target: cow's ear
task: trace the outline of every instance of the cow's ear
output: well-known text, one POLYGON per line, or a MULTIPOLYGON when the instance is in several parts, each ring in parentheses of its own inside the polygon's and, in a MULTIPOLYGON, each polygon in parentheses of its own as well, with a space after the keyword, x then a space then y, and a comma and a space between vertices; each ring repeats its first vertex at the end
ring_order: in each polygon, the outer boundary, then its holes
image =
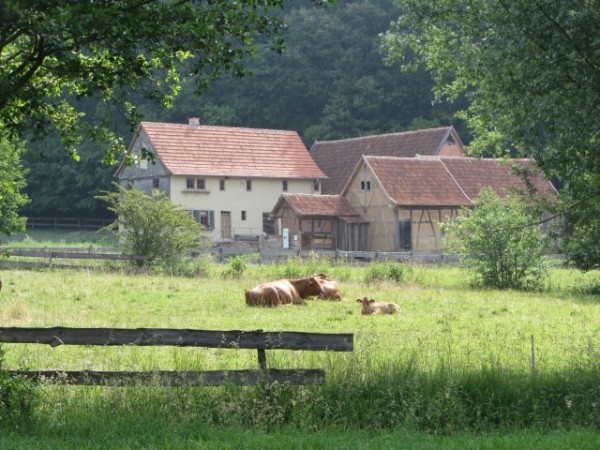
POLYGON ((376 301, 374 299, 370 299, 369 302, 369 303, 373 303, 376 301))
POLYGON ((356 302, 361 303, 362 301, 362 299, 357 299, 356 302))

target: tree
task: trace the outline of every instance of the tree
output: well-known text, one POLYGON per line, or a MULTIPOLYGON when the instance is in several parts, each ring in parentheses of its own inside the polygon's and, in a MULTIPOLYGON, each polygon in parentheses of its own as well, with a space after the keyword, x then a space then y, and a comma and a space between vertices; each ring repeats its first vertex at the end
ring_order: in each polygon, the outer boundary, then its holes
POLYGON ((96 198, 108 203, 108 209, 118 217, 111 227, 118 230, 119 239, 124 243, 124 251, 129 254, 145 256, 145 265, 150 266, 158 266, 170 270, 180 266, 183 254, 186 250, 201 248, 204 244, 200 234, 203 227, 192 218, 190 214, 171 202, 169 198, 162 192, 158 192, 153 196, 149 196, 143 192, 135 189, 124 189, 116 184, 118 191, 105 191, 96 198))
POLYGON ((24 170, 19 157, 23 149, 22 143, 17 143, 6 138, 2 138, 0 134, 0 232, 7 235, 24 230, 26 222, 26 218, 19 216, 20 208, 27 203, 28 199, 26 195, 21 192, 25 186, 24 170))
POLYGON ((543 235, 536 224, 535 209, 530 207, 523 199, 516 197, 502 199, 490 188, 484 188, 476 200, 474 208, 470 209, 465 208, 457 218, 442 225, 447 237, 448 250, 461 255, 461 260, 465 267, 473 269, 480 285, 502 289, 513 288, 526 288, 539 287, 546 272, 543 263, 543 253, 547 246, 547 237, 543 235))
POLYGON ((430 72, 435 82, 436 99, 452 101, 466 94, 470 103, 464 115, 476 139, 468 148, 471 154, 525 155, 533 157, 546 175, 560 181, 565 208, 569 208, 569 217, 576 232, 565 238, 566 249, 580 269, 587 270, 600 267, 600 251, 581 253, 588 245, 599 247, 600 216, 591 212, 600 210, 600 123, 597 119, 600 108, 600 54, 597 50, 600 37, 600 9, 595 2, 580 0, 565 2, 554 0, 444 0, 433 2, 423 2, 419 0, 395 0, 403 15, 390 28, 381 41, 390 62, 404 62, 404 69, 425 68, 430 72))
POLYGON ((302 6, 287 8, 282 17, 289 24, 283 35, 287 47, 281 55, 268 51, 268 47, 261 46, 256 58, 248 61, 248 66, 254 75, 241 80, 228 76, 221 78, 207 90, 200 101, 189 95, 181 95, 175 100, 173 109, 165 112, 164 120, 184 122, 191 116, 199 115, 204 123, 212 123, 297 130, 309 148, 315 140, 335 139, 406 130, 415 118, 424 118, 433 126, 448 125, 453 112, 444 111, 445 105, 432 105, 432 80, 426 72, 408 73, 399 77, 396 69, 386 66, 379 50, 379 37, 396 15, 392 0, 337 0, 336 7, 323 10, 302 6))
POLYGON ((246 74, 243 59, 255 53, 257 37, 267 37, 274 48, 281 49, 283 45, 280 34, 284 24, 280 18, 281 0, 244 0, 235 2, 202 0, 96 0, 15 0, 0 3, 0 122, 17 137, 30 130, 39 136, 54 128, 59 131, 64 144, 75 157, 82 133, 110 143, 105 156, 107 161, 114 161, 118 150, 124 150, 123 142, 110 131, 109 123, 126 119, 133 126, 139 121, 134 106, 125 100, 131 89, 168 106, 179 91, 181 70, 195 78, 197 92, 201 92, 211 81, 226 73, 242 76, 246 74), (107 105, 103 121, 89 125, 80 120, 83 113, 78 110, 77 99, 95 96, 107 105), (114 116, 116 106, 123 116, 114 116))

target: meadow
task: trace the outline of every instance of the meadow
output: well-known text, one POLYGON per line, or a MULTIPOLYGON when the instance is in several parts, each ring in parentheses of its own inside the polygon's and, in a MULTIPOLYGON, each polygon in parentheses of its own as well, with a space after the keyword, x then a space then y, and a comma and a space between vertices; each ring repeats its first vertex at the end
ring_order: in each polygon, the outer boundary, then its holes
MULTIPOLYGON (((148 327, 354 333, 353 353, 267 351, 271 368, 324 367, 328 378, 323 386, 274 385, 250 387, 170 388, 147 386, 125 388, 40 385, 29 415, 0 420, 0 448, 122 449, 287 448, 359 449, 410 448, 599 448, 600 440, 600 273, 553 268, 542 292, 503 291, 474 289, 469 282, 469 274, 456 267, 388 263, 340 264, 317 257, 274 265, 247 265, 241 273, 228 265, 205 261, 195 278, 134 272, 113 267, 79 270, 1 270, 0 317, 1 326, 148 327), (255 308, 244 305, 243 290, 269 279, 300 276, 324 271, 341 284, 344 301, 310 300, 306 306, 293 305, 276 308, 255 308), (402 314, 393 316, 362 316, 356 299, 365 296, 401 304, 402 314)), ((16 369, 163 370, 193 370, 257 368, 255 351, 163 347, 90 347, 5 344, 3 366, 16 369)))

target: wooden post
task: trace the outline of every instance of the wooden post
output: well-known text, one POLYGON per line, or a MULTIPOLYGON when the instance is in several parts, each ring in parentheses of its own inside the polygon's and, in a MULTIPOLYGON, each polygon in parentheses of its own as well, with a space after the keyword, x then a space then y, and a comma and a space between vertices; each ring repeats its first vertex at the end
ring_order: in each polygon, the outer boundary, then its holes
POLYGON ((267 370, 267 366, 266 355, 265 349, 263 349, 259 348, 258 350, 257 348, 259 366, 261 370, 267 370))
POLYGON ((531 355, 530 359, 531 369, 532 375, 535 375, 537 372, 535 360, 535 350, 534 339, 534 335, 531 335, 531 355))

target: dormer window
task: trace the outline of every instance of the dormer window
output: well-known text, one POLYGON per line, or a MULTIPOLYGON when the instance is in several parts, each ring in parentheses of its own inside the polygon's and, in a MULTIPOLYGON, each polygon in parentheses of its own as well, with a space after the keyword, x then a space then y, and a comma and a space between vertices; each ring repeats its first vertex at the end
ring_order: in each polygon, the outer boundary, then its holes
POLYGON ((370 181, 366 180, 362 180, 361 182, 360 180, 360 190, 363 191, 370 191, 371 187, 370 185, 370 181))

